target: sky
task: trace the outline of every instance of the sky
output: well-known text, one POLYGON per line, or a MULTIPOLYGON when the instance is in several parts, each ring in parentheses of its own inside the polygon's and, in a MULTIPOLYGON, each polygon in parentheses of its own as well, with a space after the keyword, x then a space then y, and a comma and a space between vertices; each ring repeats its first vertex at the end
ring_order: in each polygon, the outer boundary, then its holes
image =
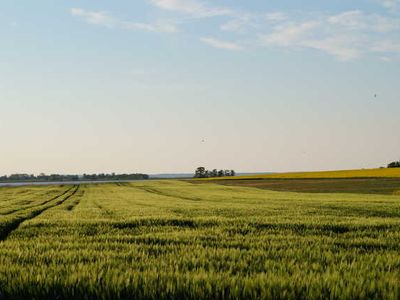
POLYGON ((192 172, 197 167, 232 169, 241 172, 324 170, 380 167, 400 157, 400 0, 316 1, 229 0, 223 1, 189 0, 121 0, 117 1, 53 0, 22 1, 18 0, 0 0, 0 174, 25 173, 61 173, 136 172, 153 173, 192 172))

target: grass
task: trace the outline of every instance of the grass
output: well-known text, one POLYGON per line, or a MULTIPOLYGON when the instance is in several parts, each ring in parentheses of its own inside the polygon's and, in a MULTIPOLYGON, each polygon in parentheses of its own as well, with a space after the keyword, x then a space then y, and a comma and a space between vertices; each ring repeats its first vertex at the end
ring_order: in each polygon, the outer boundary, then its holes
POLYGON ((180 181, 151 181, 123 184, 109 184, 73 186, 0 188, 0 227, 3 233, 0 239, 0 299, 180 299, 359 299, 398 299, 400 295, 400 195, 322 194, 279 192, 243 187, 226 186, 209 183, 198 185, 180 181), (3 224, 16 224, 12 229, 3 224))

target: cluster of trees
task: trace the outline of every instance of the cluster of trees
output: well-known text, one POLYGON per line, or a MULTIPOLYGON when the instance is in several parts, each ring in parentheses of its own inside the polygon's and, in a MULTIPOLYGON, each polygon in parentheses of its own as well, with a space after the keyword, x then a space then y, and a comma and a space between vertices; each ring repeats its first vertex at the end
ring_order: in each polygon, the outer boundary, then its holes
POLYGON ((216 177, 235 176, 235 174, 236 174, 234 170, 219 170, 215 169, 211 170, 207 170, 203 167, 198 167, 195 172, 194 178, 207 178, 216 177))
POLYGON ((31 174, 14 174, 7 176, 0 176, 0 182, 48 182, 79 181, 83 181, 110 180, 136 180, 149 179, 149 175, 145 174, 136 173, 132 174, 114 174, 116 173, 106 174, 103 173, 99 174, 94 174, 72 175, 63 175, 55 174, 47 175, 42 173, 36 176, 31 174))
POLYGON ((397 161, 389 163, 387 167, 390 168, 400 168, 400 161, 397 161))

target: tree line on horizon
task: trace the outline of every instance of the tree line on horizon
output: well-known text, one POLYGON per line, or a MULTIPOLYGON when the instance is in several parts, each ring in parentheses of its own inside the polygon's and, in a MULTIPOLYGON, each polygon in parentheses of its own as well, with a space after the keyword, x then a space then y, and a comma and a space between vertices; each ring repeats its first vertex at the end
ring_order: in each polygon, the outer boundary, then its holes
POLYGON ((45 182, 82 181, 110 180, 142 180, 149 179, 149 175, 145 174, 138 173, 128 174, 114 174, 116 173, 106 174, 102 173, 98 174, 69 175, 65 175, 55 174, 47 175, 43 173, 38 175, 28 174, 16 174, 0 176, 0 182, 45 182))
POLYGON ((387 165, 387 168, 400 168, 400 161, 394 161, 396 162, 392 162, 387 165))
POLYGON ((236 174, 234 170, 219 170, 215 169, 211 170, 207 170, 203 167, 198 167, 195 171, 194 178, 207 178, 220 177, 224 177, 235 176, 236 174))

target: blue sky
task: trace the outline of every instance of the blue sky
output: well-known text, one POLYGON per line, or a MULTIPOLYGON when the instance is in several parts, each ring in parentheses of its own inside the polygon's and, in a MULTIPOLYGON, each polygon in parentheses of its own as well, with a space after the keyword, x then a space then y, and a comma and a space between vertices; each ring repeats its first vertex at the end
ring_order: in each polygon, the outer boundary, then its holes
POLYGON ((400 0, 330 1, 210 1, 188 0, 100 1, 20 1, 2 0, 0 14, 0 135, 0 174, 27 172, 31 173, 136 172, 189 172, 200 165, 211 168, 227 168, 239 171, 278 171, 365 168, 380 166, 391 160, 400 159, 398 131, 400 127, 400 0))

